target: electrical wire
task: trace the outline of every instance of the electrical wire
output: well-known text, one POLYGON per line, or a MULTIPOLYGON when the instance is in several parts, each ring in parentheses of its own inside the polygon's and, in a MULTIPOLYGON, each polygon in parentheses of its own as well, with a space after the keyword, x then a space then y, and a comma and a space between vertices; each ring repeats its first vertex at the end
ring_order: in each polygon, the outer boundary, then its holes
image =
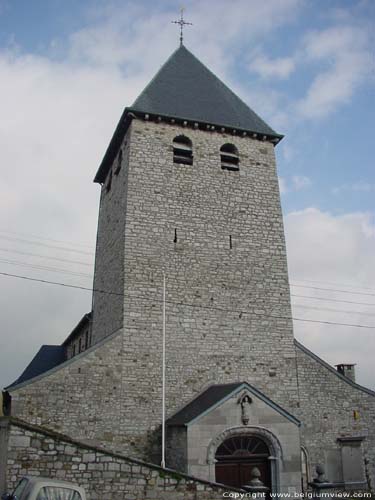
POLYGON ((375 293, 353 292, 355 291, 342 290, 327 288, 314 287, 301 285, 298 285, 290 283, 291 286, 295 287, 312 289, 324 291, 329 291, 343 293, 358 295, 375 296, 375 293))
POLYGON ((79 253, 81 254, 93 256, 95 254, 92 252, 88 252, 81 250, 74 249, 74 248, 58 246, 54 245, 48 245, 48 244, 30 240, 0 235, 0 238, 10 241, 16 241, 20 242, 39 246, 56 249, 70 252, 79 253))
POLYGON ((34 269, 60 273, 83 277, 92 279, 93 275, 89 274, 72 271, 70 271, 66 269, 62 269, 53 267, 45 266, 34 264, 27 263, 19 261, 14 261, 10 260, 0 259, 1 264, 2 263, 34 269))
POLYGON ((340 310, 329 308, 320 307, 312 306, 301 304, 297 304, 293 303, 291 308, 301 308, 320 311, 324 311, 349 314, 354 314, 371 316, 375 316, 375 313, 371 313, 362 311, 350 311, 340 310))
MULTIPOLYGON (((249 314, 254 316, 297 321, 322 324, 343 326, 370 329, 375 329, 375 326, 368 325, 341 323, 329 321, 307 319, 301 318, 264 314, 242 310, 234 310, 221 308, 214 306, 207 306, 185 303, 187 302, 182 302, 168 301, 167 299, 166 303, 178 306, 183 306, 202 309, 215 310, 223 312, 239 314, 240 318, 244 314, 249 314)), ((32 278, 27 276, 11 274, 10 273, 0 272, 0 275, 36 282, 83 290, 99 293, 146 300, 150 302, 162 302, 162 299, 150 299, 143 296, 132 294, 127 294, 102 290, 64 283, 32 278)))
POLYGON ((94 265, 89 263, 81 261, 77 261, 68 259, 61 258, 38 254, 28 252, 24 252, 13 249, 0 248, 1 253, 2 252, 15 253, 22 255, 35 257, 42 258, 50 260, 54 260, 64 262, 77 264, 91 267, 94 265))
POLYGON ((55 242, 60 243, 65 243, 88 248, 92 248, 92 245, 91 245, 87 243, 80 242, 82 243, 69 241, 64 240, 54 239, 46 237, 34 235, 32 234, 12 231, 0 229, 0 233, 12 234, 13 235, 26 237, 36 239, 55 242))
POLYGON ((364 290, 375 292, 374 288, 370 288, 362 286, 357 286, 353 284, 349 285, 335 282, 328 282, 316 280, 311 280, 299 279, 291 278, 291 281, 302 282, 331 285, 335 286, 339 286, 348 288, 364 290))
POLYGON ((370 306, 375 306, 375 303, 360 302, 354 301, 350 301, 339 299, 333 299, 325 297, 319 297, 307 296, 295 294, 290 294, 292 298, 293 297, 303 298, 317 300, 323 301, 327 301, 341 303, 346 303, 359 305, 370 306))

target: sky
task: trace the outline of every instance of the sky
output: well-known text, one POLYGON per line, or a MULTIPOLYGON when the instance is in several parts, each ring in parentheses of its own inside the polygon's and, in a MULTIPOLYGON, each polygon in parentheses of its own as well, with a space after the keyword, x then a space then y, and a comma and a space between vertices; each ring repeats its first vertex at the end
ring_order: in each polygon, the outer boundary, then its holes
MULTIPOLYGON (((375 344, 375 184, 373 151, 375 121, 375 72, 374 41, 375 2, 371 0, 188 0, 184 2, 186 20, 194 24, 185 28, 185 46, 213 71, 274 129, 285 136, 276 151, 286 237, 295 337, 329 363, 356 363, 357 382, 375 390, 375 371, 373 367, 375 344)), ((178 45, 178 26, 170 22, 179 18, 180 3, 174 1, 118 0, 0 0, 0 272, 91 288, 100 187, 92 181, 124 107, 129 106, 178 45)), ((91 292, 0 275, 0 386, 5 386, 17 378, 42 344, 60 344, 91 306, 91 292)))

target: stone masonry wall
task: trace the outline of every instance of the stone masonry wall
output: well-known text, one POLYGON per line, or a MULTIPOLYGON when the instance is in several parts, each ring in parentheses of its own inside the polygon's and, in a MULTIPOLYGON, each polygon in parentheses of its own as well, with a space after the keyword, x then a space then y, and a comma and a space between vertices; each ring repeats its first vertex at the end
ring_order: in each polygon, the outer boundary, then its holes
POLYGON ((0 484, 0 494, 13 489, 21 477, 27 475, 47 477, 74 482, 85 488, 88 500, 217 500, 223 498, 223 493, 228 490, 215 484, 199 480, 122 456, 110 453, 103 449, 91 447, 68 438, 22 422, 1 418, 0 423, 0 437, 6 434, 7 449, 2 448, 0 453, 5 460, 5 472, 6 484, 0 484))
MULTIPOLYGON (((103 275, 114 290, 124 289, 123 319, 120 310, 109 306, 95 311, 99 298, 94 301, 94 337, 104 337, 112 328, 106 324, 123 324, 125 337, 123 355, 123 393, 127 395, 123 410, 120 434, 136 431, 147 440, 147 432, 159 421, 161 394, 158 383, 161 379, 162 271, 167 275, 167 390, 168 414, 172 413, 209 384, 247 380, 281 405, 293 411, 297 404, 297 387, 285 245, 273 146, 269 143, 250 138, 134 119, 129 132, 130 144, 126 188, 120 177, 112 179, 112 194, 103 194, 99 227, 95 287, 103 275), (192 140, 194 161, 192 166, 173 163, 173 138, 183 133, 192 140), (221 170, 219 147, 228 142, 237 145, 240 158, 240 172, 221 170), (124 252, 115 250, 112 243, 114 232, 124 244, 124 252), (124 223, 124 204, 115 201, 125 195, 126 190, 126 219, 124 223), (140 417, 135 425, 133 415, 135 406, 140 417), (99 254, 112 255, 112 261, 99 254)), ((108 296, 107 302, 118 299, 108 296)))
POLYGON ((66 350, 66 354, 67 360, 82 352, 86 350, 90 347, 92 342, 91 335, 91 322, 87 322, 81 329, 80 331, 75 334, 74 338, 70 340, 65 344, 66 350))
POLYGON ((153 123, 134 119, 124 139, 122 169, 116 174, 116 159, 112 168, 111 188, 107 192, 108 178, 103 187, 99 219, 94 288, 115 294, 94 293, 93 343, 105 338, 116 328, 123 328, 123 336, 77 357, 75 362, 33 383, 12 391, 15 415, 63 432, 71 436, 104 442, 132 456, 157 462, 160 449, 156 431, 161 422, 162 322, 162 269, 166 272, 167 288, 167 417, 177 410, 208 385, 229 382, 247 381, 292 413, 298 404, 296 370, 284 236, 273 144, 250 138, 192 129, 164 123, 153 123), (193 142, 194 165, 174 164, 172 143, 175 135, 186 134, 193 142), (221 169, 219 148, 230 141, 239 149, 240 170, 236 172, 221 169))
MULTIPOLYGON (((93 444, 105 446, 115 451, 126 450, 133 456, 132 449, 128 435, 124 447, 124 437, 117 430, 120 426, 121 416, 124 399, 122 384, 123 367, 122 362, 123 336, 121 331, 109 337, 103 342, 96 345, 43 375, 10 391, 12 396, 12 415, 34 424, 40 425, 68 435, 75 438, 93 444)), ((137 416, 136 408, 132 408, 134 422, 137 416)))
POLYGON ((93 306, 92 340, 93 344, 111 334, 123 325, 123 312, 124 274, 123 269, 125 229, 127 206, 128 170, 130 143, 130 129, 124 139, 120 149, 122 153, 121 157, 119 152, 101 189, 101 196, 99 212, 95 261, 94 285, 93 306))
MULTIPOLYGON (((303 423, 301 430, 301 443, 307 450, 310 468, 310 479, 314 474, 316 464, 326 464, 329 473, 329 462, 334 460, 335 456, 340 456, 340 443, 336 440, 341 437, 353 437, 360 436, 364 437, 362 443, 364 466, 368 482, 371 490, 375 491, 375 393, 356 384, 352 384, 332 368, 302 346, 296 342, 300 406, 294 413, 303 423), (359 419, 354 418, 354 410, 359 411, 359 419)), ((331 480, 338 480, 334 477, 327 477, 331 480)))

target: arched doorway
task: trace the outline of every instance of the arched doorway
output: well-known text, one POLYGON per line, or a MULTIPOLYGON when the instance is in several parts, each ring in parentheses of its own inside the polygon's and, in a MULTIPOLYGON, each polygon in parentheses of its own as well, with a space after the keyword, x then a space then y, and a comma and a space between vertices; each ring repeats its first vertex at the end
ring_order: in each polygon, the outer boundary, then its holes
POLYGON ((257 436, 251 435, 240 435, 230 437, 223 442, 217 449, 215 455, 215 470, 216 482, 239 488, 249 483, 251 479, 251 471, 254 467, 258 468, 261 474, 260 480, 271 489, 270 451, 267 445, 262 439, 257 436))

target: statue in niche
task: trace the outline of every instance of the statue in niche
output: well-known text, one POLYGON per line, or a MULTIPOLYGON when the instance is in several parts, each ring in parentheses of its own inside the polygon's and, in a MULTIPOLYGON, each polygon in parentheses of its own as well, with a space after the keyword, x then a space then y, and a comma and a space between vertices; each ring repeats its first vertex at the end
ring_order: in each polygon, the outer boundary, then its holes
POLYGON ((243 394, 240 398, 239 401, 240 406, 241 404, 241 418, 243 425, 248 425, 248 424, 250 420, 250 405, 252 401, 251 397, 247 394, 243 394))

